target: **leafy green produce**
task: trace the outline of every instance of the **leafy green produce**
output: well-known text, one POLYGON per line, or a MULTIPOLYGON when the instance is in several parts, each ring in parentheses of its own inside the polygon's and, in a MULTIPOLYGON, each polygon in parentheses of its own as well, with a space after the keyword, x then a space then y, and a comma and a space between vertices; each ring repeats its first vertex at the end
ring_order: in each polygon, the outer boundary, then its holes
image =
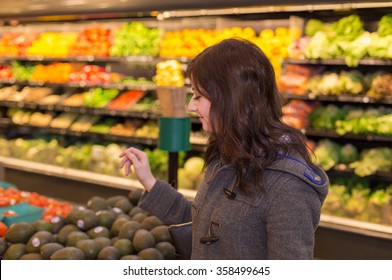
POLYGON ((326 33, 322 31, 318 31, 310 40, 305 50, 305 55, 307 58, 314 59, 327 59, 335 57, 339 54, 339 49, 337 43, 330 39, 330 38, 327 33, 326 33))
POLYGON ((105 106, 111 100, 115 98, 119 94, 119 90, 117 89, 112 89, 94 88, 83 94, 83 104, 86 106, 97 108, 101 108, 105 106))
POLYGON ((340 108, 334 104, 330 104, 324 107, 319 107, 314 110, 309 116, 311 125, 313 128, 326 129, 335 129, 336 127, 336 123, 338 120, 342 120, 344 119, 346 114, 350 109, 348 106, 340 108))
POLYGON ((379 171, 391 172, 392 168, 392 149, 385 147, 380 148, 375 148, 364 150, 360 153, 360 159, 350 164, 349 166, 354 169, 355 174, 361 177, 368 176, 375 173, 379 171))
POLYGON ((333 23, 333 24, 332 28, 336 35, 336 37, 339 37, 339 40, 343 40, 343 39, 351 41, 358 37, 365 31, 363 27, 363 22, 359 16, 354 14, 346 17, 344 17, 333 23))
POLYGON ((339 38, 338 45, 344 57, 345 61, 348 66, 354 67, 358 66, 360 60, 367 54, 368 50, 372 43, 372 38, 371 33, 367 32, 363 32, 362 34, 357 37, 353 39, 339 38))
POLYGON ((392 34, 392 13, 390 13, 385 15, 380 19, 378 27, 377 32, 380 36, 387 36, 392 34))
POLYGON ((348 144, 343 145, 340 150, 340 162, 346 164, 352 163, 353 162, 357 160, 359 156, 358 150, 355 146, 350 143, 346 143, 348 144))
POLYGON ((306 24, 305 29, 305 35, 308 36, 313 36, 319 31, 321 31, 327 33, 331 31, 332 31, 332 24, 323 22, 321 20, 317 19, 309 19, 306 24))
POLYGON ((329 170, 330 169, 339 163, 340 157, 340 146, 337 144, 333 142, 328 139, 325 139, 320 141, 314 150, 314 154, 316 162, 325 170, 329 170))
POLYGON ((27 81, 31 80, 32 74, 35 69, 36 65, 34 64, 23 64, 22 62, 16 61, 12 61, 11 64, 11 68, 13 75, 14 78, 19 81, 27 81))
POLYGON ((388 34, 390 35, 380 36, 378 33, 374 32, 371 35, 371 39, 372 41, 370 45, 368 46, 367 51, 370 57, 383 58, 392 58, 392 33, 388 34))

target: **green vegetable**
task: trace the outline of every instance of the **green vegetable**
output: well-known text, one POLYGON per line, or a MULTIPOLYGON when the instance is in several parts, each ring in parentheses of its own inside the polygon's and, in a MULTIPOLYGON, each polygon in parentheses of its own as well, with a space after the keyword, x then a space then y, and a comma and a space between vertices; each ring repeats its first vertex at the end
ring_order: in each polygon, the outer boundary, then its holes
POLYGON ((336 35, 336 37, 339 37, 339 40, 346 40, 351 41, 358 37, 359 36, 365 31, 363 28, 363 23, 360 17, 359 16, 354 14, 340 19, 336 22, 333 23, 333 27, 332 28, 336 35))
POLYGON ((320 20, 316 19, 309 19, 306 24, 305 29, 305 35, 308 36, 313 36, 319 31, 321 31, 327 33, 331 31, 332 31, 332 25, 329 23, 325 23, 320 20))
POLYGON ((330 169, 339 163, 340 157, 340 146, 337 144, 333 142, 328 139, 325 139, 320 141, 314 150, 315 159, 317 163, 318 164, 326 171, 330 169))
POLYGON ((385 15, 380 19, 378 28, 377 33, 381 36, 387 36, 392 34, 392 13, 390 13, 385 15))
POLYGON ((360 159, 350 164, 349 166, 354 169, 355 174, 361 177, 368 176, 375 173, 375 172, 380 171, 391 172, 392 168, 392 149, 385 147, 375 148, 364 150, 360 153, 360 159))
POLYGON ((358 160, 359 155, 358 150, 355 146, 350 143, 346 143, 348 144, 343 145, 340 150, 340 161, 341 163, 348 164, 358 160))

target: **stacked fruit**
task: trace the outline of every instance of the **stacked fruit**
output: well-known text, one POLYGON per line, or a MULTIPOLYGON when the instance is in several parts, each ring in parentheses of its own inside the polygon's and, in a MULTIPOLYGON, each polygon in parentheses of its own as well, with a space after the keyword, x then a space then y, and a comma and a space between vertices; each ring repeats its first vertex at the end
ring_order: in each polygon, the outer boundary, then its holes
MULTIPOLYGON (((5 188, 0 187, 0 207, 10 206, 22 203, 27 203, 30 205, 37 207, 44 208, 42 215, 42 219, 46 221, 50 221, 53 217, 59 215, 63 216, 67 216, 72 207, 68 202, 61 202, 57 200, 39 194, 35 192, 22 191, 15 187, 5 188)), ((8 215, 16 216, 18 213, 9 212, 8 215)))
POLYGON ((113 44, 110 50, 110 55, 115 56, 122 56, 143 55, 154 56, 158 55, 159 49, 160 34, 160 30, 156 28, 151 28, 147 27, 144 23, 138 22, 132 22, 130 23, 126 23, 120 28, 114 32, 114 37, 113 44))
POLYGON ((0 79, 2 79, 7 80, 12 78, 13 76, 12 70, 11 70, 10 66, 4 64, 0 64, 0 79))
POLYGON ((204 177, 203 171, 204 163, 204 159, 200 157, 196 156, 194 156, 186 160, 183 167, 178 169, 178 187, 181 188, 188 189, 192 189, 196 190, 201 183, 204 177))
POLYGON ((0 55, 3 56, 25 56, 26 54, 26 50, 38 36, 38 34, 34 33, 21 33, 7 32, 2 35, 2 37, 0 40, 0 55))
POLYGON ((87 27, 82 30, 79 34, 77 40, 71 49, 69 54, 72 56, 90 56, 88 55, 97 56, 108 56, 111 45, 111 31, 108 27, 95 26, 93 27, 87 27))
POLYGON ((44 32, 40 34, 38 39, 33 42, 31 46, 27 48, 26 54, 30 56, 39 55, 37 56, 54 57, 68 57, 70 49, 75 43, 79 33, 73 32, 44 32))
POLYGON ((255 31, 251 28, 244 28, 234 27, 232 28, 228 28, 221 30, 210 30, 201 28, 197 29, 186 29, 166 32, 161 42, 160 51, 160 56, 167 58, 180 57, 193 58, 199 53, 207 47, 212 45, 226 38, 239 37, 247 39, 250 39, 255 36, 255 31))
POLYGON ((101 66, 95 65, 86 65, 81 68, 81 69, 77 71, 73 71, 73 72, 69 74, 69 81, 78 83, 83 82, 91 84, 100 84, 105 83, 116 82, 120 80, 121 79, 121 75, 117 73, 112 73, 106 72, 105 68, 101 66))
POLYGON ((182 65, 179 61, 175 60, 169 60, 158 63, 156 67, 156 76, 154 77, 154 81, 155 81, 157 86, 162 86, 183 87, 184 85, 184 77, 182 71, 182 65))
POLYGON ((126 196, 122 195, 105 198, 98 196, 91 197, 85 206, 75 207, 64 217, 59 215, 54 217, 49 221, 39 220, 32 223, 17 223, 10 227, 2 239, 0 237, 0 253, 4 260, 86 260, 120 260, 153 259, 157 260, 176 259, 175 250, 167 226, 157 217, 136 206, 142 194, 141 189, 134 189, 126 196))
POLYGON ((70 74, 73 70, 72 64, 68 63, 63 63, 57 62, 59 63, 54 63, 47 65, 43 65, 41 64, 36 66, 32 74, 31 81, 47 82, 60 83, 64 83, 69 81, 70 74))
POLYGON ((220 30, 194 29, 188 29, 166 32, 161 43, 160 52, 160 56, 168 58, 179 57, 193 58, 199 53, 207 47, 219 42, 224 39, 231 38, 242 38, 253 42, 261 48, 270 59, 278 75, 279 74, 281 59, 288 56, 288 48, 292 41, 293 41, 300 36, 300 31, 294 28, 290 29, 283 27, 278 27, 275 31, 271 29, 263 29, 258 36, 254 29, 249 27, 242 28, 238 27, 233 27, 220 30))
POLYGON ((281 65, 281 60, 288 57, 288 51, 289 47, 293 41, 297 40, 301 33, 298 29, 294 28, 289 29, 283 27, 279 27, 274 30, 269 29, 265 29, 260 32, 259 36, 252 40, 254 43, 260 47, 270 60, 273 66, 277 76, 279 77, 280 73, 281 65))

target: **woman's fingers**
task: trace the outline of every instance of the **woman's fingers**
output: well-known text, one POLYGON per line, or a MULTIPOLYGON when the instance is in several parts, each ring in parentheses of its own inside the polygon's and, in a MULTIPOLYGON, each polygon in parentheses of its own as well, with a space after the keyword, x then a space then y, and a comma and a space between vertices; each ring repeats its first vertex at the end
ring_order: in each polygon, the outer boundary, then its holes
POLYGON ((124 167, 125 176, 128 176, 131 172, 131 167, 132 163, 130 161, 126 161, 124 167))
POLYGON ((120 169, 123 168, 124 164, 128 161, 129 161, 127 157, 124 157, 121 161, 119 167, 120 169))
POLYGON ((122 157, 119 168, 123 168, 124 167, 125 174, 126 176, 132 173, 131 166, 133 165, 136 171, 137 170, 143 167, 143 165, 145 153, 137 149, 133 148, 129 148, 120 153, 119 157, 122 157))

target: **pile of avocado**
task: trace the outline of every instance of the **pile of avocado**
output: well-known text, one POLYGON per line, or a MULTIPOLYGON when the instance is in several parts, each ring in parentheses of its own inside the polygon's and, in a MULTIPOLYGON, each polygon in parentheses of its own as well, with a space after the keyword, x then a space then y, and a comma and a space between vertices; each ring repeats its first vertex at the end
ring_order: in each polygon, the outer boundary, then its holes
POLYGON ((3 238, 0 238, 0 256, 4 260, 99 260, 153 260, 176 259, 175 250, 168 230, 168 226, 163 224, 161 220, 137 206, 142 193, 140 189, 131 190, 128 196, 114 196, 107 198, 96 196, 91 197, 85 206, 75 206, 66 217, 56 216, 50 222, 39 220, 32 223, 19 222, 12 225, 3 238))

